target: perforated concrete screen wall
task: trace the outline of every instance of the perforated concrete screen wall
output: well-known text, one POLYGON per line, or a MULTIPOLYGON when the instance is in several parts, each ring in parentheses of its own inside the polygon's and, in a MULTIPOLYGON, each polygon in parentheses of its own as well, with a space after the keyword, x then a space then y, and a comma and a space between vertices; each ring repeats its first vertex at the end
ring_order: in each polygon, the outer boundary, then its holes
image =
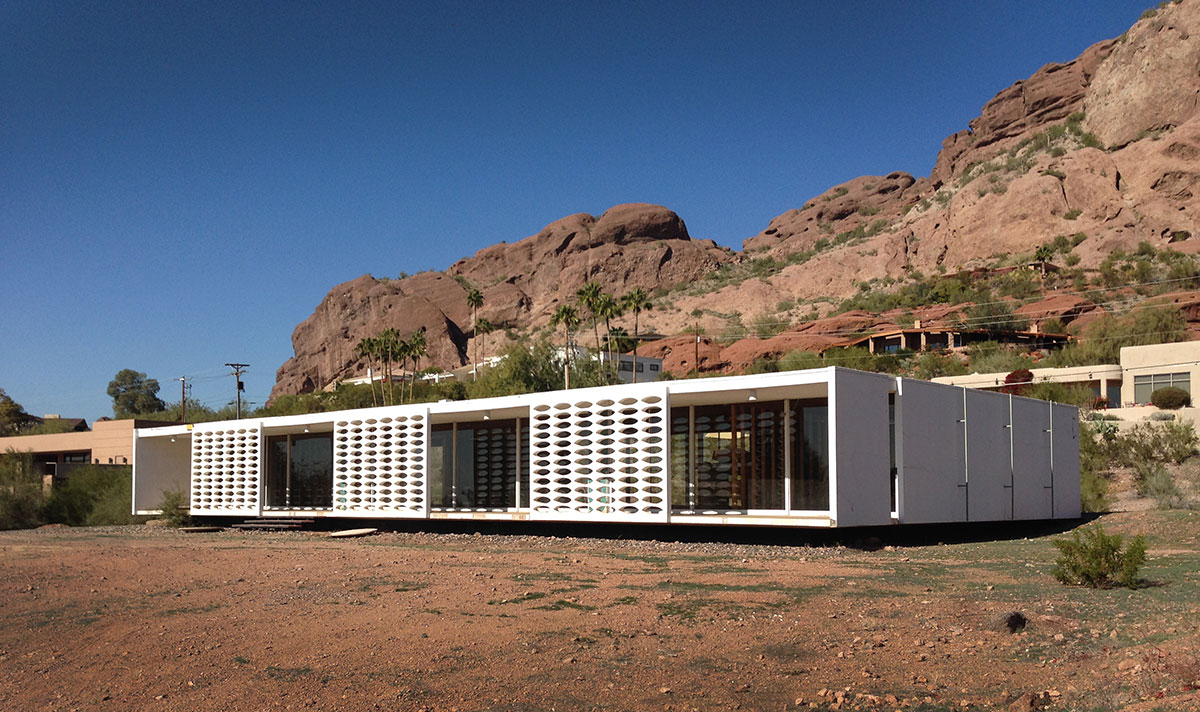
POLYGON ((260 427, 256 421, 235 421, 210 429, 197 428, 192 432, 191 451, 191 507, 194 514, 227 515, 257 515, 259 510, 260 468, 260 427))
POLYGON ((531 404, 531 519, 583 521, 626 521, 667 522, 669 513, 667 486, 666 388, 646 388, 624 397, 567 399, 564 392, 531 404))
POLYGON ((335 422, 334 449, 334 516, 426 517, 429 505, 426 478, 428 415, 424 409, 413 409, 401 413, 340 419, 335 422))

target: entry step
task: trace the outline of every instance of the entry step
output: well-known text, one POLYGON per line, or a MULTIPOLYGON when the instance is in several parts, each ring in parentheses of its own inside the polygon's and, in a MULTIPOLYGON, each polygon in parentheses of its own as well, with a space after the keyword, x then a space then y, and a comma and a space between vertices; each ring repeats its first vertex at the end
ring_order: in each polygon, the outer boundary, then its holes
POLYGON ((287 518, 285 519, 253 519, 237 524, 232 525, 232 528, 247 530, 298 530, 312 524, 315 521, 311 519, 297 519, 287 518))

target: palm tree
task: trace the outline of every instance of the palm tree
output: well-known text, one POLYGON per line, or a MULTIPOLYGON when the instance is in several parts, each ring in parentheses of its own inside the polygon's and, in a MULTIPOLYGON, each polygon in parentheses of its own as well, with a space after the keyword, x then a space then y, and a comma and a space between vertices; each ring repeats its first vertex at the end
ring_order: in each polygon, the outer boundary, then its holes
POLYGON ((384 379, 387 384, 387 394, 385 400, 385 405, 394 404, 394 395, 392 381, 392 364, 398 359, 401 345, 397 330, 389 327, 381 332, 378 336, 382 363, 384 367, 384 379))
POLYGON ((374 339, 367 337, 363 337, 357 344, 355 348, 355 352, 356 357, 366 360, 368 365, 368 384, 371 390, 373 406, 378 406, 378 402, 375 395, 373 362, 374 364, 374 339))
MULTIPOLYGON (((467 305, 472 311, 473 316, 474 332, 478 333, 478 309, 483 306, 484 300, 482 292, 476 288, 472 287, 468 292, 466 297, 467 305)), ((472 380, 477 380, 477 371, 478 341, 476 340, 474 345, 475 349, 475 356, 473 360, 475 378, 472 380)))
POLYGON ((611 337, 612 333, 611 320, 617 318, 623 313, 623 309, 619 301, 609 294, 602 294, 596 299, 595 310, 596 315, 604 320, 606 328, 606 349, 608 352, 610 363, 613 359, 612 339, 611 337))
POLYGON ((552 329, 562 325, 565 333, 565 388, 570 389, 571 342, 570 335, 573 328, 579 324, 579 319, 576 309, 570 305, 563 304, 558 306, 552 316, 550 322, 552 329))
POLYGON ((653 307, 648 294, 641 287, 637 287, 623 297, 622 302, 625 308, 633 312, 634 316, 633 374, 633 382, 637 383, 637 345, 639 334, 639 318, 641 311, 650 311, 653 307))
POLYGON ((428 353, 427 348, 426 331, 426 327, 422 327, 412 334, 406 343, 407 347, 407 357, 412 358, 413 362, 413 366, 412 379, 410 387, 410 400, 415 400, 415 382, 419 368, 419 360, 428 353))
MULTIPOLYGON (((494 325, 486 318, 480 318, 476 324, 475 329, 481 340, 494 330, 494 325)), ((484 355, 486 358, 486 345, 485 343, 480 347, 484 350, 484 355)), ((478 364, 475 365, 476 371, 478 370, 478 364)))
POLYGON ((589 312, 592 321, 595 337, 596 348, 597 352, 601 351, 598 332, 598 324, 597 303, 602 293, 601 287, 598 283, 593 281, 585 284, 577 291, 576 296, 578 303, 589 312))
POLYGON ((634 341, 625 328, 618 326, 609 331, 608 337, 609 347, 619 354, 629 350, 633 348, 634 341))

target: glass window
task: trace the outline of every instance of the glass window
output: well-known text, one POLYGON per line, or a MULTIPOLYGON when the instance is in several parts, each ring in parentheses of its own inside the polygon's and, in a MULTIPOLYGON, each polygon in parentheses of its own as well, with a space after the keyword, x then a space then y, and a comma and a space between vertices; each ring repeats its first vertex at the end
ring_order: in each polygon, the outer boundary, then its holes
POLYGON ((631 361, 626 361, 622 360, 620 363, 619 370, 626 372, 633 372, 633 365, 631 361))
POLYGON ((671 408, 671 502, 675 510, 688 510, 692 508, 693 502, 692 496, 689 441, 690 408, 686 407, 671 408))
POLYGON ((332 507, 333 493, 333 461, 332 434, 277 435, 268 437, 266 462, 267 467, 265 507, 269 508, 290 509, 319 509, 332 507))
POLYGON ((1134 403, 1143 404, 1150 403, 1152 393, 1157 389, 1174 386, 1190 393, 1190 372, 1180 372, 1178 373, 1170 373, 1139 375, 1134 376, 1134 403))
POLYGON ((828 438, 828 408, 825 400, 817 401, 804 401, 793 403, 794 411, 793 424, 796 434, 793 449, 793 469, 792 508, 796 510, 810 510, 823 511, 829 509, 828 438))
POLYGON ((649 366, 649 370, 652 371, 659 371, 661 367, 657 364, 651 363, 649 366))
POLYGON ((453 445, 453 425, 449 424, 432 425, 429 454, 429 494, 431 507, 452 507, 453 465, 454 460, 453 445))
POLYGON ((490 420, 446 425, 434 426, 431 440, 430 469, 431 506, 447 508, 472 508, 503 509, 516 507, 518 479, 522 470, 518 457, 517 420, 490 420))

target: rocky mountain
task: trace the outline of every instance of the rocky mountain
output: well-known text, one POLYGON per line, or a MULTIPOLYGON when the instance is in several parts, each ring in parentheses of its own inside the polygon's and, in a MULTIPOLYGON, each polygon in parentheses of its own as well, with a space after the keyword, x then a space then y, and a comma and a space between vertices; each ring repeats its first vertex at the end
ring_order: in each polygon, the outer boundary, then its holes
MULTIPOLYGON (((591 279, 618 295, 635 286, 658 290, 655 310, 647 316, 650 329, 675 335, 696 324, 714 334, 732 318, 767 318, 793 325, 782 335, 719 348, 710 343, 701 355, 702 367, 737 369, 759 356, 821 346, 836 334, 846 334, 848 318, 870 327, 896 322, 896 315, 842 314, 827 322, 823 318, 837 302, 858 292, 929 274, 967 270, 1028 254, 1056 239, 1070 238, 1079 269, 1092 270, 1116 250, 1132 251, 1140 242, 1193 254, 1200 252, 1197 213, 1200 208, 1200 1, 1188 0, 1148 12, 1121 37, 1097 43, 1070 62, 1048 65, 995 95, 966 129, 945 138, 930 176, 918 178, 903 172, 857 178, 833 187, 774 218, 737 253, 690 236, 681 217, 661 205, 618 205, 598 217, 580 213, 557 220, 529 238, 486 248, 441 272, 388 281, 365 276, 335 287, 292 336, 296 355, 279 369, 273 395, 307 391, 366 370, 352 355, 358 339, 390 326, 404 333, 427 327, 431 363, 446 368, 464 364, 471 337, 464 284, 481 288, 486 300, 480 316, 519 331, 545 325, 553 309, 591 279)), ((694 360, 694 336, 655 347, 671 362, 694 360)))
POLYGON ((545 325, 558 304, 574 300, 574 292, 587 281, 597 281, 618 295, 640 286, 648 290, 690 283, 736 257, 710 240, 692 240, 681 217, 664 207, 644 204, 617 205, 598 217, 578 213, 553 222, 534 235, 517 242, 492 245, 454 264, 447 272, 428 272, 391 281, 366 275, 332 288, 311 316, 294 329, 292 340, 295 356, 279 367, 272 396, 317 390, 338 379, 365 374, 367 365, 353 354, 358 341, 393 326, 404 336, 425 327, 429 353, 425 363, 449 370, 466 364, 472 323, 465 299, 470 286, 481 290, 485 301, 478 315, 499 327, 521 331, 545 325))

